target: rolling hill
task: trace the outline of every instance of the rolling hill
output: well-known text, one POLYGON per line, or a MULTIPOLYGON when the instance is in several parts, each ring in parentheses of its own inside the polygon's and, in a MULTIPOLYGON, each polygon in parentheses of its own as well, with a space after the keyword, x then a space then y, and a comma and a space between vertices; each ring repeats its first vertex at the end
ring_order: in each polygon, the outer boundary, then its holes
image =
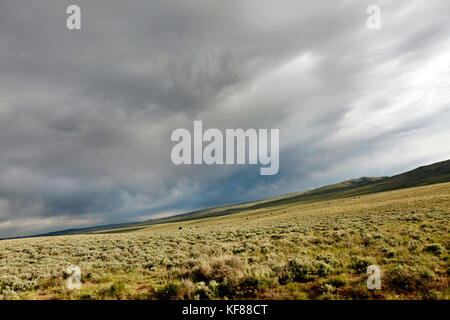
POLYGON ((0 299, 59 299, 70 300, 131 299, 180 299, 353 299, 449 299, 448 272, 450 192, 450 182, 444 182, 448 177, 448 161, 390 177, 355 179, 305 192, 254 202, 212 209, 135 224, 103 226, 82 230, 68 230, 66 235, 26 238, 0 241, 0 299), (367 286, 367 267, 377 265, 382 273, 382 290, 370 290, 367 286), (69 266, 77 266, 81 272, 81 290, 68 290, 66 284, 69 266))
POLYGON ((151 225, 186 221, 228 215, 241 212, 285 204, 304 203, 350 197, 400 189, 427 185, 446 182, 450 182, 450 160, 446 160, 441 162, 419 167, 410 171, 389 177, 362 177, 357 179, 353 179, 307 191, 294 193, 272 198, 227 206, 213 208, 162 218, 154 219, 142 222, 129 223, 97 226, 86 228, 64 230, 38 235, 35 236, 48 236, 89 233, 118 233, 134 231, 142 229, 151 225))

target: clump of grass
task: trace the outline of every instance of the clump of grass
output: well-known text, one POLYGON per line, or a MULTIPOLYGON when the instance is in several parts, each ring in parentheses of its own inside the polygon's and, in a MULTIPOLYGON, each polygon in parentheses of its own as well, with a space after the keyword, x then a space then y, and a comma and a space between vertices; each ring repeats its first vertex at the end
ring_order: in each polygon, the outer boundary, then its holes
POLYGON ((126 291, 124 282, 120 281, 117 281, 105 289, 100 290, 100 295, 104 297, 109 298, 121 299, 125 293, 126 291))
POLYGON ((437 256, 440 256, 445 253, 446 250, 441 244, 437 243, 433 243, 435 244, 430 244, 425 246, 423 250, 425 252, 427 252, 437 256))
POLYGON ((166 284, 155 290, 155 294, 156 298, 160 299, 165 300, 175 299, 179 297, 181 292, 181 285, 178 283, 174 282, 170 282, 166 284))
POLYGON ((44 290, 46 290, 57 285, 57 283, 56 279, 52 278, 51 278, 39 282, 38 285, 39 289, 44 290))
POLYGON ((354 270, 359 273, 365 273, 367 269, 368 266, 374 264, 374 262, 373 258, 356 256, 353 256, 351 259, 351 263, 349 264, 349 268, 354 270))
POLYGON ((245 279, 243 283, 244 286, 258 290, 264 290, 269 289, 275 286, 276 284, 273 271, 268 268, 264 268, 258 267, 260 268, 254 268, 248 271, 248 274, 245 279))
POLYGON ((289 260, 285 267, 281 270, 280 279, 282 283, 291 282, 306 282, 313 281, 317 277, 325 277, 332 273, 333 269, 330 265, 322 261, 300 258, 289 260))
MULTIPOLYGON (((195 288, 194 297, 197 299, 205 300, 214 299, 216 295, 217 291, 218 290, 214 290, 204 282, 201 282, 197 283, 195 288)), ((212 288, 216 288, 216 282, 212 279, 213 284, 212 288)))
POLYGON ((345 286, 348 282, 347 279, 341 276, 335 276, 335 277, 329 280, 329 282, 332 286, 337 288, 345 286))
POLYGON ((390 284, 394 290, 399 291, 419 291, 426 290, 432 286, 432 282, 436 280, 436 273, 425 266, 411 265, 402 264, 396 266, 391 270, 390 275, 390 284))

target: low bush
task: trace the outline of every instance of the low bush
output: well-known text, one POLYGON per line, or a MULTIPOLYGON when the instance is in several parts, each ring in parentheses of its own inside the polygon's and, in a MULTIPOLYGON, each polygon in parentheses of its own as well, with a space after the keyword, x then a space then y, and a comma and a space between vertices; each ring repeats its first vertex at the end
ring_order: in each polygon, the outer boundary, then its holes
POLYGON ((424 247, 423 251, 430 253, 434 255, 439 256, 445 253, 446 249, 440 244, 436 243, 437 244, 430 244, 424 247))

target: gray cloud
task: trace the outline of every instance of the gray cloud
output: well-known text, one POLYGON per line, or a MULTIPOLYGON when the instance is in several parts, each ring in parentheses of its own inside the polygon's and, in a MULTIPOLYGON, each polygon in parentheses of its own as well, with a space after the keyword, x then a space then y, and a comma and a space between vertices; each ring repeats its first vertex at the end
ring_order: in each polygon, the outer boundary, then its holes
POLYGON ((449 1, 378 1, 382 11, 382 28, 376 31, 366 29, 366 9, 373 1, 233 1, 76 1, 82 10, 82 31, 70 31, 65 28, 65 9, 72 1, 43 0, 39 1, 5 0, 0 6, 0 236, 19 235, 71 227, 136 220, 156 214, 164 214, 282 194, 363 175, 387 175, 450 157, 448 149, 450 114, 449 76, 450 24, 447 14, 450 10, 449 1), (177 167, 170 162, 170 134, 176 127, 192 128, 193 120, 203 120, 206 127, 227 128, 280 128, 280 172, 277 176, 263 177, 255 166, 177 167))

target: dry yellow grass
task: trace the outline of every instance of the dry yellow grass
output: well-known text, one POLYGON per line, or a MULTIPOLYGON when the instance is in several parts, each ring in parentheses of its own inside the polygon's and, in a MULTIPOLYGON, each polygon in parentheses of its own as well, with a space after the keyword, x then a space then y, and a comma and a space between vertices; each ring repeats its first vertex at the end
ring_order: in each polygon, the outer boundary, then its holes
POLYGON ((449 299, 448 281, 450 209, 450 182, 433 185, 348 198, 307 203, 294 203, 251 210, 243 208, 241 212, 232 215, 151 226, 137 231, 109 234, 93 234, 6 240, 0 242, 0 297, 7 299, 219 299, 227 298, 260 299, 368 299, 380 298, 391 299, 417 298, 449 299), (366 269, 369 264, 377 264, 382 270, 382 288, 371 292, 366 286, 366 269), (66 269, 71 265, 78 265, 82 272, 82 289, 69 291, 65 286, 66 269))

